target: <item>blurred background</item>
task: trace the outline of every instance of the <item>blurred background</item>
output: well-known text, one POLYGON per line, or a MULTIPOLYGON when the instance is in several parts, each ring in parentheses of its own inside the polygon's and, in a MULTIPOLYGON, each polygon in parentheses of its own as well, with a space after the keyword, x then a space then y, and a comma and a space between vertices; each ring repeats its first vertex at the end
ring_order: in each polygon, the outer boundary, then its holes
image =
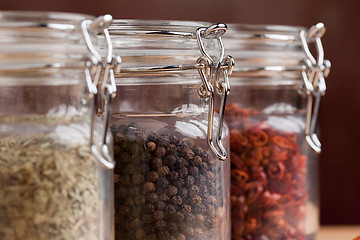
POLYGON ((323 151, 320 156, 320 170, 321 224, 360 224, 360 91, 360 81, 358 67, 360 48, 360 0, 222 0, 148 0, 140 1, 104 0, 100 1, 70 0, 53 1, 49 0, 0 0, 0 10, 28 10, 74 12, 90 14, 95 16, 107 13, 112 14, 115 18, 130 19, 150 19, 189 20, 231 23, 262 24, 293 25, 309 27, 318 22, 323 22, 327 28, 327 32, 322 39, 325 51, 325 58, 331 60, 332 66, 330 74, 326 80, 327 84, 327 92, 322 101, 319 120, 323 147, 323 151))

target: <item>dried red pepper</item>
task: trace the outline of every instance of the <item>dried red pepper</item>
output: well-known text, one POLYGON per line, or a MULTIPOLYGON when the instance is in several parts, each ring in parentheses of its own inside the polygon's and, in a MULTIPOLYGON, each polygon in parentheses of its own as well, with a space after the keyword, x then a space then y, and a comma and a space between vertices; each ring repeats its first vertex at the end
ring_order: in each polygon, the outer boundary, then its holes
POLYGON ((241 109, 235 104, 229 104, 225 112, 225 119, 230 127, 231 155, 231 193, 232 215, 232 240, 281 240, 285 239, 298 240, 306 239, 304 226, 307 191, 305 186, 307 173, 306 167, 307 163, 307 157, 301 154, 296 141, 298 137, 296 133, 286 132, 271 128, 265 120, 259 120, 259 113, 248 109, 241 109))

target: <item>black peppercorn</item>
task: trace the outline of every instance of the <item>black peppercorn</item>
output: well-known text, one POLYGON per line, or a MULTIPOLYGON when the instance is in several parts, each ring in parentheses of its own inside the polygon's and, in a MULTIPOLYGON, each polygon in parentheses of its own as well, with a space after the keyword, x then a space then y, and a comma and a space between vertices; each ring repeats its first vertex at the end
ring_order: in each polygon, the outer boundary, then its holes
POLYGON ((156 221, 164 219, 165 216, 163 211, 158 210, 154 212, 153 215, 154 220, 156 220, 156 221))
POLYGON ((199 174, 196 176, 196 180, 199 185, 204 184, 205 183, 207 179, 206 178, 203 174, 199 174))
POLYGON ((192 207, 189 205, 185 204, 184 206, 183 204, 181 211, 184 213, 191 213, 192 211, 192 207))
POLYGON ((178 234, 176 237, 177 240, 186 240, 186 236, 183 234, 178 234))
POLYGON ((189 166, 188 169, 188 173, 191 175, 196 175, 200 172, 199 171, 198 167, 194 166, 189 166))
POLYGON ((206 176, 209 182, 214 180, 215 178, 214 173, 210 171, 207 171, 206 174, 206 176))
POLYGON ((159 138, 159 133, 155 132, 151 132, 148 136, 147 140, 150 141, 155 142, 156 143, 159 138))
POLYGON ((158 169, 158 173, 160 177, 164 177, 168 174, 170 173, 170 169, 166 166, 163 166, 158 169))
POLYGON ((150 171, 147 175, 147 180, 150 182, 156 182, 158 180, 159 176, 159 174, 155 171, 150 171))
POLYGON ((161 167, 163 163, 162 164, 162 159, 158 157, 155 157, 151 159, 151 164, 154 169, 157 169, 161 167))
POLYGON ((154 212, 156 210, 155 205, 150 203, 146 203, 144 208, 145 212, 150 213, 154 212))
POLYGON ((199 156, 195 156, 193 160, 191 160, 191 162, 193 165, 200 166, 202 162, 202 158, 199 156))
POLYGON ((207 211, 207 207, 203 204, 202 203, 198 204, 198 205, 194 207, 194 212, 198 214, 201 214, 206 212, 207 211))
POLYGON ((187 214, 186 214, 185 218, 187 223, 191 224, 195 223, 195 216, 193 214, 189 213, 187 214))
POLYGON ((165 177, 160 177, 157 182, 157 188, 162 189, 166 189, 170 183, 168 179, 165 177))
POLYGON ((170 204, 169 203, 166 207, 166 209, 167 213, 171 214, 171 215, 176 213, 177 209, 174 205, 170 204))
POLYGON ((171 144, 173 144, 177 145, 181 142, 180 141, 176 136, 170 136, 169 139, 171 144))
POLYGON ((138 218, 133 219, 130 223, 130 228, 133 229, 137 229, 141 227, 142 223, 142 221, 138 218))
POLYGON ((161 201, 157 201, 159 202, 156 202, 156 208, 159 210, 165 210, 166 206, 165 202, 161 201))
POLYGON ((208 192, 208 187, 204 184, 200 185, 199 186, 200 193, 202 193, 204 195, 208 195, 209 191, 208 192))
POLYGON ((164 165, 166 165, 171 168, 173 168, 175 165, 177 161, 176 157, 173 155, 168 155, 166 156, 165 156, 163 161, 164 165))
POLYGON ((169 196, 164 193, 162 193, 159 195, 159 199, 164 202, 170 201, 169 200, 169 196))
POLYGON ((155 156, 161 158, 165 156, 166 154, 166 149, 163 147, 157 146, 155 150, 154 151, 155 156))
POLYGON ((198 195, 191 197, 191 200, 190 201, 192 205, 196 206, 201 204, 202 202, 202 198, 198 195))
POLYGON ((171 234, 167 231, 161 231, 161 234, 158 235, 159 238, 157 239, 162 240, 170 240, 171 236, 171 234))
POLYGON ((179 222, 183 221, 185 217, 183 213, 180 212, 176 212, 173 216, 175 221, 179 222))
POLYGON ((193 197, 199 194, 200 190, 198 186, 194 185, 193 185, 191 186, 190 186, 188 190, 189 192, 189 196, 192 197, 193 197))
POLYGON ((132 175, 132 181, 135 185, 139 185, 143 183, 144 182, 144 178, 143 175, 142 175, 138 173, 134 173, 136 174, 132 175))
POLYGON ((166 148, 167 147, 170 145, 170 139, 168 135, 166 134, 161 134, 159 138, 157 143, 158 145, 166 148))
POLYGON ((167 225, 168 230, 171 232, 176 232, 178 230, 178 226, 176 222, 169 222, 167 225))
POLYGON ((208 166, 206 162, 202 162, 199 167, 201 172, 206 172, 208 170, 208 166))
POLYGON ((124 175, 120 176, 120 178, 119 183, 123 185, 126 185, 127 186, 131 184, 131 180, 129 175, 124 175))
POLYGON ((118 205, 117 212, 118 214, 122 216, 126 216, 130 214, 130 208, 124 205, 120 205, 119 207, 118 205))
POLYGON ((150 143, 149 141, 146 145, 146 148, 147 152, 153 152, 156 148, 156 144, 155 143, 150 141, 150 143))
POLYGON ((171 171, 169 174, 169 180, 174 181, 176 181, 178 178, 179 174, 175 171, 171 171))
POLYGON ((135 238, 138 240, 139 240, 143 239, 146 235, 146 233, 144 229, 142 228, 141 228, 137 230, 135 234, 135 238))
POLYGON ((188 187, 192 186, 195 182, 195 181, 194 177, 189 175, 189 176, 186 177, 186 184, 188 187))
POLYGON ((203 149, 199 146, 197 145, 192 148, 194 149, 192 149, 195 154, 199 156, 202 155, 203 151, 203 149))
POLYGON ((153 222, 153 218, 151 214, 144 214, 142 217, 142 221, 145 223, 152 223, 153 222))
POLYGON ((137 167, 133 164, 128 164, 125 168, 125 173, 131 175, 135 172, 136 168, 137 167))
POLYGON ((194 159, 195 155, 194 152, 187 148, 183 150, 182 149, 181 153, 183 157, 187 160, 191 160, 194 159))
POLYGON ((175 166, 176 168, 180 168, 187 167, 189 164, 188 163, 184 158, 180 157, 179 157, 176 162, 175 166))
POLYGON ((194 228, 194 236, 199 239, 202 239, 204 234, 204 230, 203 232, 202 228, 194 228))
POLYGON ((160 220, 155 223, 155 228, 159 230, 162 230, 166 228, 166 221, 162 220, 160 220))
POLYGON ((180 196, 183 196, 181 197, 186 198, 188 195, 188 190, 186 188, 182 188, 180 191, 180 196))
POLYGON ((129 195, 130 197, 134 197, 139 195, 140 191, 138 187, 134 186, 135 187, 130 187, 129 190, 129 195))
POLYGON ((151 182, 146 182, 144 185, 143 189, 145 194, 147 193, 154 192, 155 190, 155 184, 151 182))
POLYGON ((203 215, 201 214, 196 214, 195 219, 196 221, 199 225, 203 223, 205 219, 203 215))
POLYGON ((185 180, 183 179, 179 179, 172 184, 177 187, 179 189, 185 184, 185 180))
POLYGON ((170 185, 166 190, 167 195, 171 197, 176 195, 178 192, 178 191, 177 187, 176 187, 172 185, 170 185))
POLYGON ((187 229, 187 235, 191 236, 189 237, 194 237, 195 233, 194 228, 190 227, 187 229))
POLYGON ((136 196, 134 201, 136 205, 143 206, 145 204, 146 200, 144 196, 140 195, 139 195, 137 196, 136 196))
POLYGON ((175 145, 173 144, 168 144, 170 145, 166 148, 167 154, 172 154, 170 155, 176 154, 177 149, 175 145))
POLYGON ((114 183, 119 183, 120 181, 120 175, 118 174, 114 174, 114 183))
POLYGON ((216 205, 218 204, 218 199, 214 196, 208 196, 209 197, 206 197, 205 201, 207 202, 205 203, 216 205))
POLYGON ((180 169, 179 169, 178 173, 179 171, 179 175, 181 178, 185 178, 188 174, 188 169, 185 167, 184 167, 180 169))
POLYGON ((155 203, 158 202, 159 198, 157 194, 154 192, 153 192, 149 194, 148 198, 151 203, 155 203))
POLYGON ((171 199, 171 203, 176 206, 177 205, 181 205, 182 203, 183 202, 181 197, 179 196, 173 196, 171 199))

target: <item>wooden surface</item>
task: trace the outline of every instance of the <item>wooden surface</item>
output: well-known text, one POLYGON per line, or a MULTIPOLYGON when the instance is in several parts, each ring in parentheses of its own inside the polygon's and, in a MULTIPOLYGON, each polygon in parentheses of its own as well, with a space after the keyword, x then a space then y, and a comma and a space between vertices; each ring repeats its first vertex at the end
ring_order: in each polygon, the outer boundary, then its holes
POLYGON ((360 236, 360 225, 348 226, 349 225, 343 226, 331 226, 325 225, 327 226, 321 226, 317 240, 353 240, 357 237, 360 236))

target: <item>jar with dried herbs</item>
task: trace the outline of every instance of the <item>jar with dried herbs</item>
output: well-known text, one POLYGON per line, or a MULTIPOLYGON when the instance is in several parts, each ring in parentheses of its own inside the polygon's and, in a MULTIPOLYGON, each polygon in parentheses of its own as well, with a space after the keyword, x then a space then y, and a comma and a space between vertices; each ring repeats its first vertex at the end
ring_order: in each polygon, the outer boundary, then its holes
MULTIPOLYGON (((198 40, 206 53, 219 54, 217 43, 226 29, 226 25, 220 24, 209 27, 207 23, 152 21, 118 21, 108 27, 115 51, 120 53, 123 59, 121 73, 115 76, 118 94, 112 103, 111 120, 111 129, 114 141, 115 177, 115 240, 142 239, 156 240, 169 239, 189 240, 194 239, 230 240, 230 188, 229 163, 226 159, 228 147, 228 129, 220 124, 220 119, 214 111, 214 91, 208 70, 214 71, 218 60, 205 58, 199 49, 198 40)), ((222 78, 227 73, 227 66, 224 59, 224 68, 218 72, 222 78)))
POLYGON ((91 16, 73 14, 38 12, 0 12, 0 239, 21 240, 113 240, 113 210, 112 185, 113 173, 111 169, 112 161, 104 152, 101 139, 105 128, 100 126, 101 120, 95 118, 95 110, 92 104, 96 87, 86 77, 93 78, 93 73, 85 69, 90 61, 91 55, 86 46, 85 36, 95 41, 97 32, 83 33, 93 24, 106 23, 106 18, 99 18, 95 22, 91 16))
POLYGON ((320 99, 325 89, 324 77, 328 72, 329 62, 323 59, 323 55, 320 38, 324 33, 324 25, 318 24, 309 29, 284 26, 267 26, 233 25, 224 41, 233 55, 237 64, 230 79, 232 88, 225 111, 225 119, 230 129, 231 165, 231 195, 232 239, 237 240, 254 239, 261 240, 304 240, 315 239, 318 223, 317 156, 315 152, 320 152, 321 146, 315 132, 316 120, 320 99), (307 47, 315 42, 318 56, 314 58, 307 47))

